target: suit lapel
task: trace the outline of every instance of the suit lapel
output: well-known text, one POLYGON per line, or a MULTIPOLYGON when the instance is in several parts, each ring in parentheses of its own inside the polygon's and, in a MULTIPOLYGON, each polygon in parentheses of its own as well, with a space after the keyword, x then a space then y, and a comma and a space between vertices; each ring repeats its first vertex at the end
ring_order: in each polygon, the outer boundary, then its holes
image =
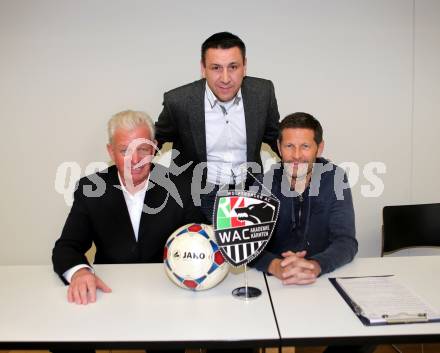
POLYGON ((187 109, 189 116, 188 115, 191 130, 194 141, 195 149, 200 161, 206 161, 207 157, 206 150, 206 143, 205 120, 204 102, 205 92, 205 84, 206 80, 203 79, 195 82, 193 89, 193 93, 189 96, 187 109))
POLYGON ((140 242, 145 235, 150 234, 158 227, 151 222, 157 215, 162 213, 162 209, 165 208, 164 202, 168 202, 167 197, 170 197, 165 189, 150 180, 145 194, 143 210, 141 217, 139 226, 138 241, 140 242))
POLYGON ((116 167, 114 166, 109 168, 109 183, 107 186, 108 190, 107 194, 110 201, 105 205, 109 204, 109 215, 113 221, 112 223, 118 225, 118 229, 122 236, 128 236, 131 240, 136 241, 136 240, 128 210, 123 193, 121 189, 116 167))
POLYGON ((257 115, 257 111, 256 98, 252 99, 255 95, 252 88, 248 83, 248 81, 244 78, 241 89, 243 99, 243 103, 245 118, 246 130, 247 152, 247 161, 250 161, 254 159, 257 137, 257 130, 258 126, 256 119, 257 115))

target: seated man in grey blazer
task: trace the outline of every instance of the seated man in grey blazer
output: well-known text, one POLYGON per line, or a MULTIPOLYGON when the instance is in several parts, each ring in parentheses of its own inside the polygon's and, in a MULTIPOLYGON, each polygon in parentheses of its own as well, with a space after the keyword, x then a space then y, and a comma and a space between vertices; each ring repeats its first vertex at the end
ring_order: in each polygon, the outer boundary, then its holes
POLYGON ((182 225, 192 222, 202 222, 203 216, 198 208, 194 206, 190 192, 190 180, 182 175, 176 176, 170 175, 164 167, 158 164, 154 166, 151 161, 155 151, 155 132, 153 122, 145 113, 136 111, 123 111, 113 116, 108 123, 109 142, 107 146, 107 150, 115 165, 95 174, 90 175, 81 179, 74 194, 74 201, 60 238, 56 241, 52 256, 54 270, 66 284, 68 284, 68 301, 83 305, 96 301, 96 290, 111 291, 109 286, 95 274, 85 255, 94 242, 96 248, 95 263, 105 264, 161 262, 165 243, 170 234, 182 225))
POLYGON ((221 188, 233 188, 237 185, 241 186, 246 180, 247 175, 243 166, 251 162, 253 173, 263 173, 260 153, 262 142, 268 143, 274 152, 277 153, 277 142, 279 114, 272 81, 246 76, 246 46, 239 37, 228 32, 219 32, 206 39, 201 48, 201 71, 203 79, 188 84, 165 93, 162 111, 156 123, 157 138, 159 147, 166 142, 173 142, 173 149, 179 153, 173 161, 179 166, 186 165, 189 161, 191 165, 190 171, 194 171, 193 193, 199 189, 196 201, 197 206, 201 200, 202 210, 210 223, 212 220, 212 209, 216 193, 221 188), (206 163, 201 169, 201 163, 206 163))

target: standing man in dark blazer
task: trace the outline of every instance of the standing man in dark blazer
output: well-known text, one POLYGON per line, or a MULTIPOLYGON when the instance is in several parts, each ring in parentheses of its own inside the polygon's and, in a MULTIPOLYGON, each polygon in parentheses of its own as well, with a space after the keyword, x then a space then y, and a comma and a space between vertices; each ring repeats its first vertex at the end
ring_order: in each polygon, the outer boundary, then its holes
POLYGON ((95 274, 85 255, 94 242, 96 248, 95 263, 105 264, 161 262, 165 243, 170 234, 181 226, 191 222, 200 222, 204 219, 199 209, 193 205, 190 192, 190 180, 181 175, 175 177, 168 175, 167 170, 161 165, 152 166, 151 161, 155 151, 155 134, 153 122, 145 113, 136 111, 124 111, 113 116, 108 123, 109 142, 107 148, 110 156, 115 164, 107 169, 81 179, 74 194, 74 201, 60 238, 56 242, 52 256, 54 270, 68 286, 68 301, 78 304, 87 304, 96 300, 96 288, 109 293, 111 288, 95 274))
POLYGON ((202 210, 209 221, 211 221, 213 204, 217 191, 226 185, 232 188, 245 182, 247 177, 242 166, 246 163, 252 163, 251 169, 255 173, 263 173, 260 152, 262 143, 266 141, 277 154, 277 144, 279 114, 272 81, 246 76, 246 46, 239 37, 228 32, 220 32, 210 36, 201 46, 201 65, 202 79, 167 92, 164 96, 163 109, 156 123, 157 139, 160 147, 164 142, 173 142, 173 149, 180 153, 173 161, 180 167, 190 161, 194 170, 193 189, 199 187, 205 191, 200 194, 202 210), (196 165, 202 162, 206 162, 206 168, 200 169, 196 165), (260 167, 255 169, 255 164, 260 167))

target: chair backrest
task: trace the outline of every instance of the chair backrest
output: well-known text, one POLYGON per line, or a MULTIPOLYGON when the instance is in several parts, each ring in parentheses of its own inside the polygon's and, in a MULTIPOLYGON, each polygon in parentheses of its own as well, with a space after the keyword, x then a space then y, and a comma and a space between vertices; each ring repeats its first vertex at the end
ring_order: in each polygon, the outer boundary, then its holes
POLYGON ((386 253, 396 251, 400 249, 412 247, 429 246, 429 247, 440 246, 440 203, 434 204, 401 205, 397 206, 385 206, 383 209, 382 248, 382 256, 386 253))

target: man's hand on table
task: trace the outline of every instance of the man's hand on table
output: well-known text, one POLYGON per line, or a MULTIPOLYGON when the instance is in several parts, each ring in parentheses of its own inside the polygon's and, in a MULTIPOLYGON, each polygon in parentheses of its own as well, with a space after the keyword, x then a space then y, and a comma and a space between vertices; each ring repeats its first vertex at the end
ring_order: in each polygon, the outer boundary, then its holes
POLYGON ((71 282, 68 288, 68 293, 67 295, 69 303, 73 303, 85 305, 89 303, 94 303, 96 300, 96 290, 99 289, 106 293, 111 293, 111 288, 106 285, 100 278, 93 273, 87 268, 82 268, 76 271, 72 277, 71 282))

